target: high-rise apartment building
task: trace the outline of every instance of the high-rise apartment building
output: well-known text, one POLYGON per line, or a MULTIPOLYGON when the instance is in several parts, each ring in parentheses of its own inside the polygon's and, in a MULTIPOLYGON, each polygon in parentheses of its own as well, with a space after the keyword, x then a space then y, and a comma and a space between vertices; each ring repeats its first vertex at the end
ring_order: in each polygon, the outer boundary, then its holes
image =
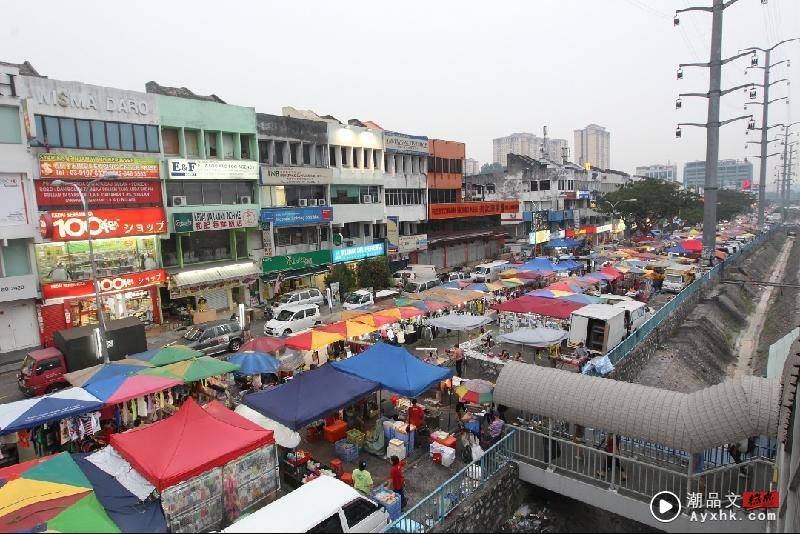
MULTIPOLYGON (((752 183, 753 179, 753 163, 746 160, 724 159, 726 160, 719 160, 717 173, 718 181, 718 187, 725 189, 744 189, 748 188, 747 183, 752 183)), ((705 180, 705 161, 692 161, 684 163, 683 180, 685 188, 697 191, 703 191, 705 180)))
POLYGON ((610 134, 604 127, 594 124, 589 124, 586 128, 574 131, 575 154, 573 155, 580 165, 590 164, 601 169, 610 169, 610 134))
POLYGON ((510 153, 527 156, 538 159, 543 157, 552 161, 560 163, 565 155, 564 150, 568 148, 568 143, 565 139, 549 138, 544 138, 531 133, 513 133, 513 134, 493 140, 493 161, 507 167, 507 155, 510 153))
POLYGON ((667 165, 658 164, 643 166, 637 166, 636 168, 635 175, 651 178, 655 178, 667 181, 678 181, 677 166, 674 164, 665 164, 667 165))

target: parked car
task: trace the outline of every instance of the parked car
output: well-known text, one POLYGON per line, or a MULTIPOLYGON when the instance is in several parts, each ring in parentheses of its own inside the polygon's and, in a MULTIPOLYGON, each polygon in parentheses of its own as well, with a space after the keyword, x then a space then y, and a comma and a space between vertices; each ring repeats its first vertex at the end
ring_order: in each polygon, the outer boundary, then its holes
POLYGON ((419 280, 409 281, 404 288, 406 292, 411 293, 418 293, 430 289, 439 285, 441 285, 441 281, 438 279, 430 279, 426 280, 419 280))
POLYGON ((442 276, 442 281, 445 282, 464 281, 471 280, 471 276, 469 272, 461 271, 453 271, 448 273, 447 273, 442 276))
POLYGON ((264 335, 281 336, 286 336, 306 330, 321 322, 321 317, 318 305, 305 303, 306 304, 290 304, 285 306, 270 320, 264 324, 264 335))
POLYGON ((348 294, 344 301, 343 308, 347 310, 362 309, 374 304, 394 297, 399 295, 399 292, 395 290, 378 290, 374 296, 371 290, 367 289, 361 289, 348 294))
POLYGON ((393 282, 396 287, 402 288, 410 281, 424 279, 426 280, 436 278, 437 274, 435 265, 419 264, 410 264, 404 269, 398 271, 393 274, 393 282))
POLYGON ((201 351, 208 355, 227 351, 234 352, 238 351, 244 341, 244 332, 237 320, 223 319, 197 324, 189 327, 183 337, 170 345, 181 344, 195 350, 201 351))
POLYGON ((287 293, 281 295, 274 301, 269 309, 271 317, 275 317, 284 309, 289 306, 304 304, 314 304, 318 306, 327 304, 327 300, 324 294, 318 288, 307 288, 287 293))

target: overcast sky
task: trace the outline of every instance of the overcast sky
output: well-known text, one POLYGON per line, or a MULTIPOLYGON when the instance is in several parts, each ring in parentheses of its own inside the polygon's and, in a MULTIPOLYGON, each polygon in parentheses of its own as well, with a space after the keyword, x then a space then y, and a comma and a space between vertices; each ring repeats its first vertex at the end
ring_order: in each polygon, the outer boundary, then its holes
MULTIPOLYGON (((4 3, 0 26, 0 60, 19 62, 29 59, 40 72, 48 77, 144 91, 146 80, 187 87, 200 94, 216 93, 227 102, 278 115, 285 104, 347 119, 373 120, 386 129, 466 142, 468 157, 491 162, 493 138, 520 131, 539 133, 546 124, 552 137, 563 137, 573 149, 573 130, 597 122, 611 131, 611 167, 631 172, 636 165, 705 158, 705 129, 684 128, 682 140, 674 137, 676 122, 706 122, 705 99, 684 99, 683 110, 675 111, 675 97, 680 91, 707 92, 707 69, 686 69, 683 81, 676 81, 677 63, 708 60, 711 15, 701 11, 682 15, 680 27, 673 27, 673 11, 689 6, 690 0, 564 0, 481 1, 407 0, 403 2, 353 1, 136 1, 117 9, 114 2, 77 0, 70 2, 12 0, 4 3)), ((730 55, 748 46, 768 46, 779 40, 800 35, 800 0, 741 0, 725 11, 723 55, 730 55)), ((796 110, 800 103, 800 43, 786 43, 773 54, 773 61, 792 57, 792 68, 774 67, 773 80, 794 74, 795 85, 776 84, 771 97, 792 94, 796 110)), ((758 138, 758 131, 746 136, 744 122, 723 127, 720 158, 739 158, 759 153, 756 146, 745 147, 745 140, 758 138)), ((761 71, 744 72, 749 57, 724 66, 723 87, 761 79, 761 71)), ((723 98, 722 119, 742 115, 746 94, 740 90, 723 98)), ((781 102, 771 105, 770 123, 786 122, 792 106, 781 102)), ((779 158, 774 157, 768 167, 770 179, 779 158)), ((712 0, 691 0, 709 6, 712 0)))

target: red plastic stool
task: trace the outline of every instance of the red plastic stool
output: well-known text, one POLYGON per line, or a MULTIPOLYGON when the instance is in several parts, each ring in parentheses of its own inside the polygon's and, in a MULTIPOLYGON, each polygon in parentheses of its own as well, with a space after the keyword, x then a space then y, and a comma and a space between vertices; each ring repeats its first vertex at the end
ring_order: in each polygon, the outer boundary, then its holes
POLYGON ((340 480, 351 486, 353 486, 354 483, 353 478, 351 473, 344 473, 340 476, 340 480))
POLYGON ((307 428, 306 438, 309 443, 314 443, 319 441, 321 436, 319 431, 317 427, 312 426, 307 428))
POLYGON ((342 461, 338 459, 333 459, 330 463, 332 471, 339 477, 340 477, 344 474, 342 461))

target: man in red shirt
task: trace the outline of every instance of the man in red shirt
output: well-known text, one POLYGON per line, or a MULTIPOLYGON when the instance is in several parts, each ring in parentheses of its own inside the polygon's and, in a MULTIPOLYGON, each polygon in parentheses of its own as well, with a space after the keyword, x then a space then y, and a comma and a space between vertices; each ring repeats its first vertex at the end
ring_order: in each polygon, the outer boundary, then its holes
MULTIPOLYGON (((417 432, 423 424, 424 426, 425 414, 424 408, 418 406, 416 398, 411 400, 412 406, 409 408, 407 416, 407 423, 414 426, 417 432)), ((415 440, 415 445, 419 446, 419 441, 415 440)), ((406 432, 410 433, 412 429, 408 428, 406 432)), ((412 451, 408 450, 409 454, 412 451)))
POLYGON ((403 472, 405 465, 405 461, 401 461, 397 456, 392 456, 391 459, 392 466, 390 470, 390 478, 393 490, 400 495, 401 501, 401 510, 405 508, 406 504, 406 499, 404 493, 404 486, 405 480, 403 472))

